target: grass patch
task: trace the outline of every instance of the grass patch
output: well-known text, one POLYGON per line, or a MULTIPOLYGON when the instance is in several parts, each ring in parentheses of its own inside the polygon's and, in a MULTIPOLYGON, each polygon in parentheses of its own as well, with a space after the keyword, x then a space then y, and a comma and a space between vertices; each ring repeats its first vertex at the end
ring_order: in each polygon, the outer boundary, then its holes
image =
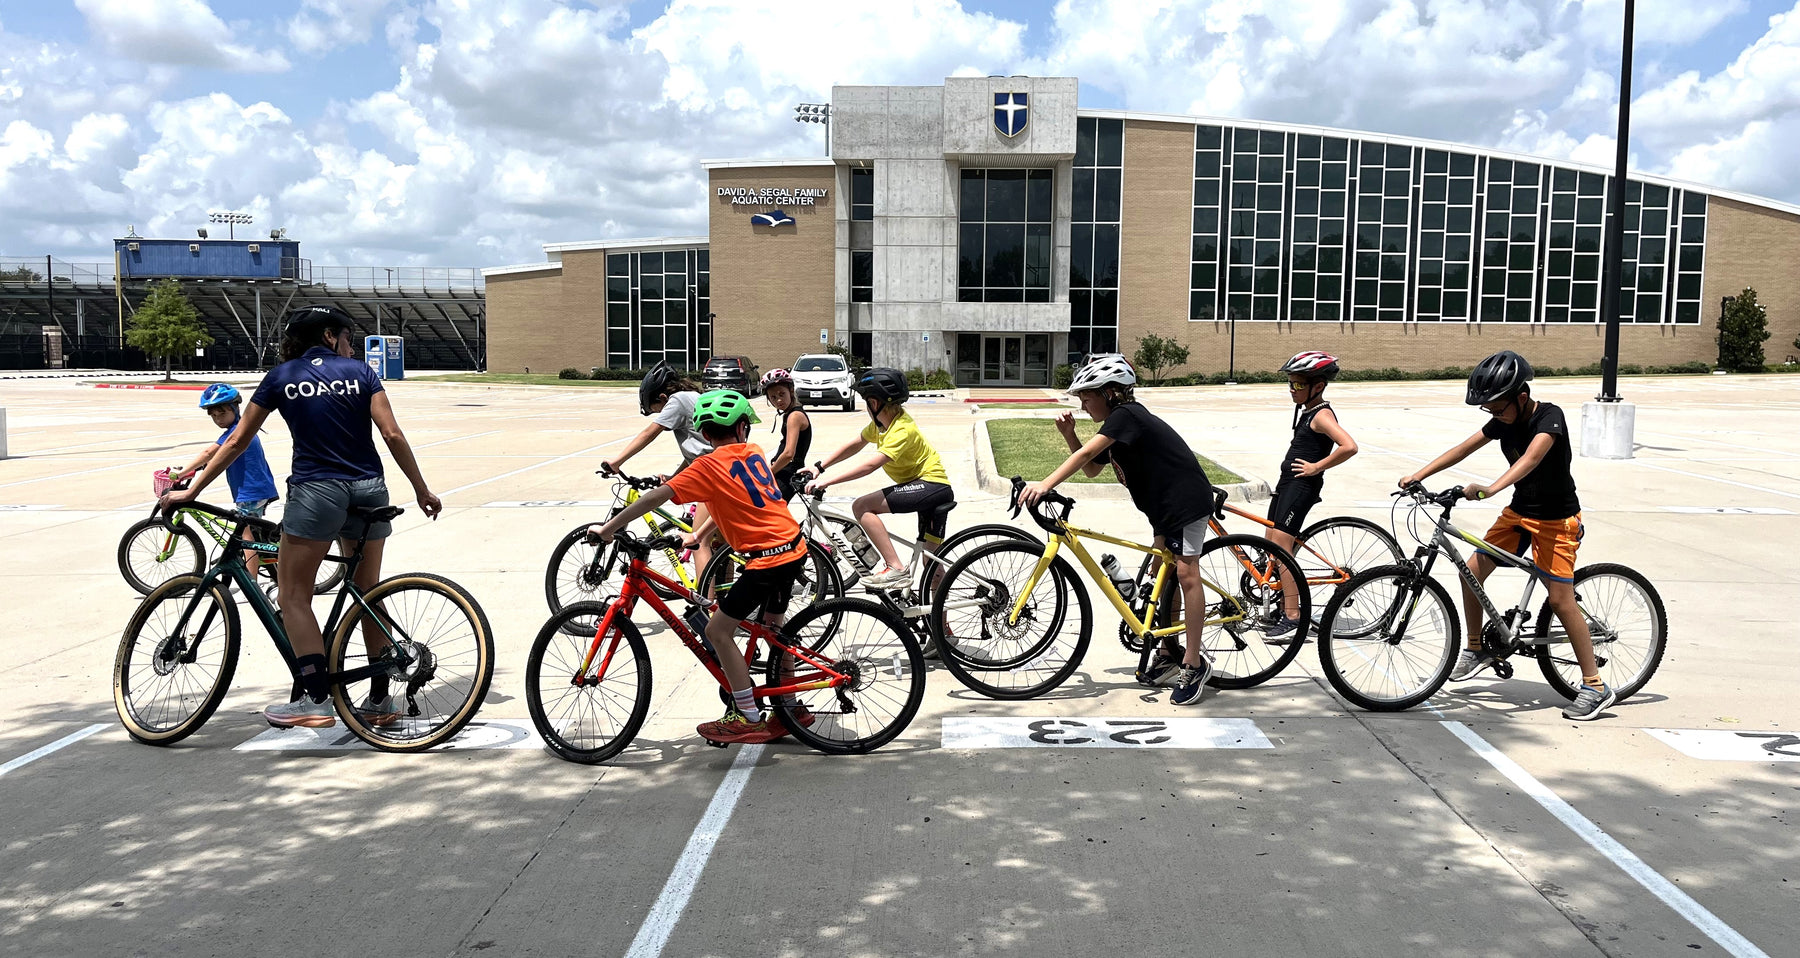
MULTIPOLYGON (((1068 457, 1067 445, 1051 419, 1002 419, 989 421, 987 425, 997 473, 1003 477, 1018 475, 1032 481, 1043 479, 1068 457)), ((1245 482, 1245 479, 1203 456, 1195 455, 1209 480, 1217 484, 1245 482)), ((1077 472, 1066 481, 1080 483, 1110 483, 1117 482, 1110 469, 1103 469, 1099 476, 1091 478, 1077 472)), ((1076 422, 1077 435, 1083 443, 1092 438, 1099 424, 1083 419, 1076 422)))
POLYGON ((582 380, 561 379, 555 374, 468 373, 417 377, 419 382, 446 382, 461 383, 535 385, 578 387, 635 387, 639 384, 636 380, 582 380))

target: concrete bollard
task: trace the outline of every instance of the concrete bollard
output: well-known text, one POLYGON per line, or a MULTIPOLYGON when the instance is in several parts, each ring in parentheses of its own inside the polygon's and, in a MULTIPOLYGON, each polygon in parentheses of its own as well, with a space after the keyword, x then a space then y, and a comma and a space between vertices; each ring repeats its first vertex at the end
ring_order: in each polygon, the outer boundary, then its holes
POLYGON ((8 459, 7 443, 6 410, 0 406, 0 460, 8 459))
POLYGON ((1585 457, 1611 459, 1630 459, 1634 457, 1635 405, 1628 402, 1605 402, 1589 401, 1582 405, 1582 443, 1580 454, 1585 457))

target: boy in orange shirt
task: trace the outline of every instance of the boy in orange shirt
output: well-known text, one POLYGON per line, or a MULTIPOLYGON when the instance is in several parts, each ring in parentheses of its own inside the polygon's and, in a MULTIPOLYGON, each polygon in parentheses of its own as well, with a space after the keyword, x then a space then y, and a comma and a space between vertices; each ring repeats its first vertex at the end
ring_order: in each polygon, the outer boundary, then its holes
POLYGON ((658 488, 647 493, 594 531, 601 540, 608 542, 629 523, 667 502, 706 504, 712 522, 732 549, 748 561, 710 619, 704 632, 730 685, 734 703, 722 720, 700 724, 698 732, 712 743, 764 743, 788 734, 777 718, 757 707, 747 663, 733 638, 739 623, 761 613, 762 622, 776 626, 784 620, 789 599, 806 563, 806 543, 760 447, 747 441, 751 426, 760 421, 745 398, 733 390, 716 390, 699 396, 692 423, 714 447, 658 488))

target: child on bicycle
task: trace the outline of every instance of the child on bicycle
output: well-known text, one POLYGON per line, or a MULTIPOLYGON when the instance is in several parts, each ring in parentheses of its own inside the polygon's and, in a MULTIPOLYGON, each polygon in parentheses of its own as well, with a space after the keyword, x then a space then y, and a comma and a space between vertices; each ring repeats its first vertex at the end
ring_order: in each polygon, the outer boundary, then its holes
POLYGON ((904 407, 911 392, 904 373, 891 367, 878 367, 868 370, 853 388, 863 397, 872 422, 824 461, 826 471, 807 485, 807 492, 822 493, 832 485, 866 476, 880 468, 894 484, 858 497, 851 511, 885 562, 884 567, 862 578, 862 584, 877 590, 905 585, 908 574, 880 517, 883 513, 917 513, 919 517, 919 548, 931 552, 944 540, 948 512, 956 500, 940 458, 904 407), (845 460, 872 442, 875 453, 835 473, 829 467, 845 460))
POLYGON ((765 398, 780 416, 776 426, 781 438, 775 455, 770 464, 784 499, 791 500, 795 491, 795 474, 804 468, 812 437, 812 428, 809 417, 799 403, 791 374, 786 369, 778 368, 764 375, 761 381, 761 387, 765 398))
MULTIPOLYGON (((1572 449, 1565 417, 1559 406, 1532 398, 1529 384, 1534 374, 1528 362, 1517 353, 1506 349, 1481 360, 1468 380, 1465 402, 1492 416, 1478 431, 1398 483, 1402 489, 1455 465, 1495 439, 1510 466, 1494 483, 1464 485, 1465 499, 1482 499, 1515 485, 1513 499, 1483 538, 1498 548, 1520 554, 1529 544, 1533 565, 1547 584, 1548 602, 1567 632, 1583 674, 1583 687, 1562 716, 1575 721, 1593 721, 1617 699, 1600 675, 1588 624, 1576 601, 1573 585, 1576 552, 1584 532, 1580 506, 1571 472, 1572 449)), ((1449 678, 1454 681, 1468 680, 1494 665, 1496 658, 1482 647, 1484 613, 1471 587, 1462 584, 1467 641, 1449 678)), ((1468 563, 1478 582, 1485 580, 1497 566, 1477 552, 1468 563)))
MULTIPOLYGON (((676 472, 686 468, 699 457, 713 450, 692 421, 701 394, 697 385, 677 372, 665 361, 659 361, 647 371, 639 386, 640 414, 653 418, 620 452, 602 460, 602 468, 615 472, 664 432, 672 432, 684 461, 676 472)), ((696 511, 686 546, 693 550, 694 572, 697 577, 710 559, 716 537, 707 529, 703 530, 707 517, 705 507, 701 506, 696 511)))
POLYGON ((777 717, 758 708, 747 663, 733 638, 739 623, 760 614, 763 622, 777 626, 784 620, 790 597, 806 563, 807 548, 798 523, 790 512, 760 447, 748 441, 751 426, 759 421, 747 399, 728 388, 699 395, 692 420, 714 449, 614 516, 595 531, 598 538, 607 543, 629 523, 667 502, 705 504, 728 545, 747 560, 734 585, 720 600, 704 631, 732 690, 733 704, 721 720, 700 724, 697 732, 713 743, 767 743, 788 733, 777 717))
MULTIPOLYGON (((1355 456, 1359 449, 1322 396, 1329 382, 1337 377, 1341 367, 1335 357, 1320 351, 1304 351, 1291 358, 1279 371, 1288 376, 1288 392, 1294 405, 1293 436, 1283 460, 1268 515, 1273 527, 1266 532, 1266 539, 1292 553, 1311 507, 1322 500, 1323 472, 1355 456)), ((1284 589, 1281 619, 1270 624, 1265 637, 1272 644, 1286 644, 1299 627, 1299 589, 1284 589)))
MULTIPOLYGON (((279 498, 273 475, 258 437, 252 436, 245 451, 226 466, 226 474, 236 510, 252 516, 263 516, 268 506, 279 498)), ((204 388, 198 405, 223 432, 214 442, 206 447, 185 467, 170 477, 177 482, 186 481, 208 466, 236 428, 240 418, 242 399, 240 392, 228 383, 216 383, 204 388)), ((245 560, 250 573, 254 578, 259 566, 256 552, 245 550, 245 560)))
POLYGON ((1123 357, 1101 357, 1078 369, 1068 390, 1101 428, 1084 446, 1079 442, 1072 413, 1061 414, 1056 422, 1072 454, 1044 479, 1024 488, 1019 501, 1027 509, 1078 470, 1090 477, 1098 475, 1105 464, 1113 464, 1137 507, 1150 521, 1156 546, 1171 552, 1186 614, 1186 646, 1165 635, 1149 669, 1136 677, 1144 685, 1173 685, 1172 703, 1179 706, 1198 705, 1213 667, 1200 638, 1205 620, 1205 590, 1198 563, 1213 502, 1212 486, 1189 446, 1171 426, 1145 409, 1134 397, 1135 370, 1123 357))

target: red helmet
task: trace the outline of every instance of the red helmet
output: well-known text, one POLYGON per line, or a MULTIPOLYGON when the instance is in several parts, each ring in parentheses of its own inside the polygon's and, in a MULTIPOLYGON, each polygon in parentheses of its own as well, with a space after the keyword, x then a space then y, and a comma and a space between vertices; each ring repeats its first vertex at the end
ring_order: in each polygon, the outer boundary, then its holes
POLYGON ((1285 374, 1302 376, 1308 378, 1328 381, 1336 378, 1340 370, 1337 358, 1322 351, 1311 350, 1299 353, 1290 359, 1279 371, 1285 374))

